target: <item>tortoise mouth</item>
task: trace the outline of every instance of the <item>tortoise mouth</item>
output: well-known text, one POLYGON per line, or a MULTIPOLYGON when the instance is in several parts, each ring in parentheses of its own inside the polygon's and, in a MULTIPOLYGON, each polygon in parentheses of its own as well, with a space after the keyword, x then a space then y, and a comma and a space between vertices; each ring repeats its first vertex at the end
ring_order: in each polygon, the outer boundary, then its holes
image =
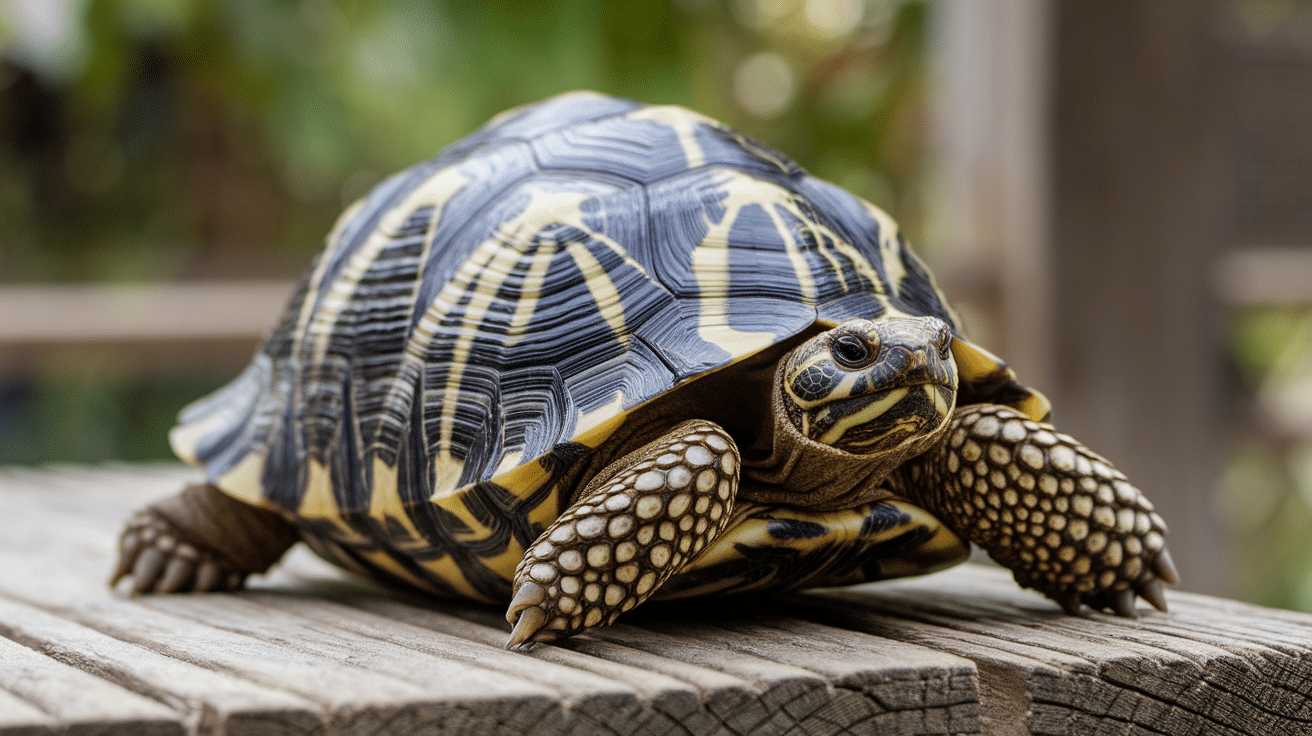
POLYGON ((896 449, 922 438, 930 438, 945 426, 955 404, 956 387, 937 381, 887 389, 861 396, 831 402, 815 413, 805 434, 813 440, 853 454, 874 454, 896 449))

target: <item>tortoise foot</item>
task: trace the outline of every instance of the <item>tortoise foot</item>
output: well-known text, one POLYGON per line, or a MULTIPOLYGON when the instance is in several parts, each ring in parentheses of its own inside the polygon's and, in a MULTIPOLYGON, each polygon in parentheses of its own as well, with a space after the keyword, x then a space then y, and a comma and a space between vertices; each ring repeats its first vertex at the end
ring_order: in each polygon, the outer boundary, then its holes
POLYGON ((728 434, 710 421, 689 421, 604 470, 591 482, 580 497, 543 534, 526 553, 515 574, 513 598, 506 617, 514 626, 507 648, 517 647, 531 641, 546 641, 610 623, 652 595, 668 577, 705 548, 726 525, 732 510, 737 485, 739 458, 735 444, 728 434))
POLYGON ((131 594, 156 593, 226 591, 239 589, 243 586, 246 575, 232 569, 218 556, 189 543, 162 517, 149 508, 138 513, 129 521, 120 541, 120 557, 110 585, 115 586, 121 579, 131 576, 131 594))
POLYGON ((1136 616, 1135 601, 1139 596, 1160 610, 1167 610, 1161 584, 1178 585, 1179 577, 1165 544, 1166 525, 1147 498, 1106 460, 1069 436, 1005 406, 973 405, 958 409, 945 443, 911 471, 939 490, 932 505, 956 530, 961 531, 1003 565, 1011 569, 1018 584, 1038 590, 1059 603, 1069 613, 1078 613, 1082 604, 1129 617, 1136 616))
POLYGON ((249 574, 266 571, 297 539, 296 528, 274 512, 254 507, 230 497, 214 486, 206 483, 187 486, 180 494, 160 500, 139 512, 129 521, 121 537, 119 562, 112 578, 111 586, 128 576, 132 577, 132 594, 239 590, 249 574))

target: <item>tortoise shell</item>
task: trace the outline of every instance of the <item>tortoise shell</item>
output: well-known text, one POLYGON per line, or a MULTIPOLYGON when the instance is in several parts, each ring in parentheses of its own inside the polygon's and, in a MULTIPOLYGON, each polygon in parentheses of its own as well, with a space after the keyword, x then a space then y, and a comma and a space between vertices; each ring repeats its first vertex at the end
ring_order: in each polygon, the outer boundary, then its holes
MULTIPOLYGON (((956 327, 959 322, 924 265, 906 245, 891 218, 870 204, 810 175, 782 155, 708 118, 678 107, 653 107, 589 93, 573 93, 503 114, 435 158, 391 177, 344 213, 284 316, 246 370, 228 386, 185 409, 171 438, 179 456, 205 468, 212 483, 238 499, 295 517, 319 550, 343 564, 444 594, 491 600, 506 598, 516 562, 570 500, 556 482, 568 466, 605 441, 630 412, 682 386, 817 328, 859 317, 935 316, 956 327)), ((1048 410, 1042 397, 1017 383, 1005 364, 957 336, 953 347, 961 378, 960 403, 984 401, 1013 405, 1039 420, 1048 410)))

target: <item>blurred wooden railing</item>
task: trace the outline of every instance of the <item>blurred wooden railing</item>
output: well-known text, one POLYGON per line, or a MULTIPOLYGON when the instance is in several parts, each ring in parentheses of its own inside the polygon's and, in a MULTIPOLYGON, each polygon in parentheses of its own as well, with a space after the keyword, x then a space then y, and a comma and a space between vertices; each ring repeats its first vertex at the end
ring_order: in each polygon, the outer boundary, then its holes
MULTIPOLYGON (((113 352, 146 370, 168 370, 202 360, 239 366, 278 317, 296 284, 285 280, 211 281, 207 282, 88 285, 0 286, 0 372, 15 373, 90 350, 113 352)), ((1222 304, 1235 308, 1312 304, 1312 247, 1256 247, 1233 251, 1223 256, 1213 268, 1214 289, 1222 304)))
POLYGON ((1252 247, 1230 252, 1220 259, 1213 273, 1215 290, 1223 303, 1230 307, 1245 308, 1291 305, 1312 305, 1312 247, 1304 246, 1285 247, 1252 247))
POLYGON ((287 280, 115 285, 0 286, 0 373, 22 373, 83 359, 87 355, 109 355, 126 371, 156 373, 201 366, 224 372, 242 366, 261 337, 275 323, 296 285, 287 280))

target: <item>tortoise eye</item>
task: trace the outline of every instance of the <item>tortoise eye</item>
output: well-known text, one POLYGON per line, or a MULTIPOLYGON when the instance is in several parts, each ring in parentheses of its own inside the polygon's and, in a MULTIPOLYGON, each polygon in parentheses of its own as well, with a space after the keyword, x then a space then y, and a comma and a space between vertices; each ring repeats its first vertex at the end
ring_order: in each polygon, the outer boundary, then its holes
POLYGON ((832 353, 840 364, 848 368, 860 368, 871 358, 871 351, 867 343, 856 336, 851 334, 846 334, 836 338, 832 344, 832 353))

